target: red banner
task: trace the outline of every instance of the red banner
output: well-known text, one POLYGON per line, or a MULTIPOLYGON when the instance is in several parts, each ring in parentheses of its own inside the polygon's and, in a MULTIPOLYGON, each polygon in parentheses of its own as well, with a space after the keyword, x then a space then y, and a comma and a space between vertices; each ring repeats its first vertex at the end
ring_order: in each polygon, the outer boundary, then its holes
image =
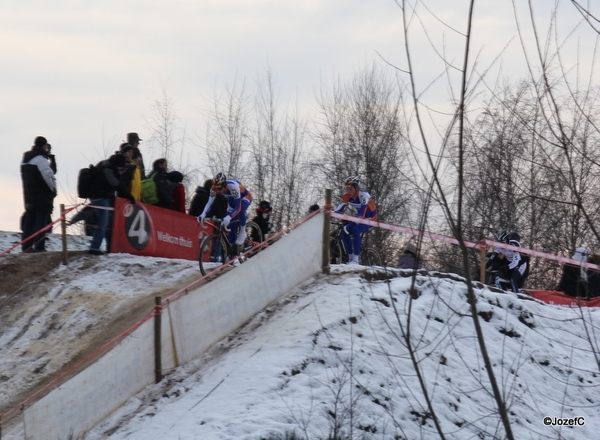
POLYGON ((175 211, 141 203, 132 204, 123 198, 116 198, 114 209, 114 218, 111 251, 116 253, 121 252, 137 255, 197 260, 199 255, 199 242, 202 237, 213 233, 214 227, 208 224, 200 226, 195 217, 175 211))
POLYGON ((565 306, 573 308, 584 307, 600 307, 600 298, 597 297, 589 300, 583 298, 567 296, 564 292, 558 291, 549 291, 526 289, 522 289, 535 298, 552 305, 556 305, 565 306))

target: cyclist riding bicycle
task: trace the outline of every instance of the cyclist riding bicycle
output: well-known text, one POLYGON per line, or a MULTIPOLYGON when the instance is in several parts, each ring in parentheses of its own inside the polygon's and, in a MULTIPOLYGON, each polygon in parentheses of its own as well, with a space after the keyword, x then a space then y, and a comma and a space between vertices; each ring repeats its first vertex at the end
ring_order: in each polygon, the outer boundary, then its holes
POLYGON ((228 201, 227 215, 221 220, 221 228, 227 229, 232 221, 239 223, 230 229, 227 238, 230 244, 239 246, 243 244, 246 238, 246 227, 247 220, 246 211, 252 201, 252 195, 244 185, 238 179, 228 179, 223 172, 219 172, 214 178, 208 201, 198 219, 201 224, 203 224, 207 214, 210 210, 211 206, 218 195, 224 195, 228 201))
MULTIPOLYGON (((498 248, 494 248, 493 252, 487 260, 486 265, 486 270, 499 273, 499 275, 496 280, 496 284, 498 288, 505 290, 509 289, 516 293, 520 292, 529 273, 529 256, 523 255, 517 251, 498 248), (505 284, 500 278, 505 278, 505 284)), ((497 242, 504 243, 517 247, 521 247, 520 240, 521 238, 518 232, 512 232, 504 230, 497 233, 495 238, 497 242)))
MULTIPOLYGON (((373 200, 368 192, 360 189, 360 181, 358 176, 351 176, 346 179, 344 183, 345 187, 345 193, 341 202, 335 209, 335 213, 343 213, 347 205, 351 205, 357 212, 355 217, 374 220, 377 220, 377 208, 373 200)), ((348 264, 354 265, 359 264, 358 257, 361 251, 362 241, 361 234, 372 228, 372 226, 353 222, 350 222, 344 226, 343 231, 342 239, 348 255, 348 264)))

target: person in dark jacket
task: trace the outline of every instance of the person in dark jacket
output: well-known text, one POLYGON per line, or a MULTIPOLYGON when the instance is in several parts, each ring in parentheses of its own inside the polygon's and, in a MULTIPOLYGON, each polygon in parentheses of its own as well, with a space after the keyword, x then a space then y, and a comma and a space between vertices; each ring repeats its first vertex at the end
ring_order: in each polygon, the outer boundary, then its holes
MULTIPOLYGON (((204 182, 203 186, 198 186, 195 192, 194 198, 192 200, 188 214, 198 217, 202 213, 208 201, 213 183, 213 179, 209 179, 204 182)), ((212 217, 222 219, 227 215, 227 208, 228 204, 225 195, 216 195, 215 199, 210 209, 207 214, 208 219, 212 217)))
POLYGON ((168 179, 168 174, 167 172, 168 164, 166 159, 162 158, 153 161, 153 169, 148 178, 153 178, 156 185, 156 191, 159 201, 153 206, 156 206, 168 209, 173 209, 174 203, 171 185, 168 179))
POLYGON ((405 247, 402 253, 399 258, 397 267, 401 269, 410 269, 414 270, 423 268, 423 261, 417 257, 417 249, 414 244, 409 242, 405 247))
POLYGON ((137 164, 133 159, 135 149, 128 143, 122 143, 120 146, 118 151, 115 151, 115 154, 123 154, 128 160, 125 167, 127 169, 119 175, 119 179, 138 201, 141 199, 141 173, 137 164), (137 191, 137 197, 135 196, 137 191))
MULTIPOLYGON (((588 296, 588 272, 586 268, 569 264, 564 264, 561 278, 556 290, 564 292, 568 296, 587 298, 588 296)), ((582 262, 583 263, 587 262, 588 252, 585 247, 578 247, 571 258, 582 262)))
POLYGON ((188 209, 188 214, 196 217, 200 215, 208 201, 213 181, 212 179, 207 179, 202 186, 198 186, 195 191, 194 197, 192 199, 189 210, 188 209))
POLYGON ((184 187, 183 181, 184 177, 182 173, 178 171, 171 171, 167 173, 167 178, 171 191, 173 202, 172 209, 179 212, 185 214, 186 198, 185 185, 184 187))
MULTIPOLYGON (((39 136, 34 139, 34 144, 30 150, 24 153, 21 165, 21 172, 25 210, 22 220, 22 240, 25 240, 36 232, 42 229, 51 223, 51 215, 53 211, 53 203, 57 193, 57 188, 55 176, 56 164, 54 156, 50 159, 50 148, 45 137, 39 136)), ((45 251, 45 234, 23 242, 22 247, 22 252, 45 251)))
POLYGON ((314 212, 319 210, 320 208, 321 207, 317 204, 314 204, 309 207, 307 214, 310 214, 314 212))
MULTIPOLYGON (((265 200, 262 200, 256 210, 257 215, 251 220, 258 225, 261 231, 263 240, 264 241, 266 240, 271 232, 272 226, 272 221, 271 217, 273 210, 271 203, 265 200)), ((252 236, 251 239, 256 242, 259 241, 257 236, 252 236)))
POLYGON ((128 199, 131 203, 135 203, 135 199, 125 186, 119 179, 119 175, 125 172, 128 161, 124 155, 120 154, 114 154, 106 160, 100 162, 96 165, 90 190, 90 203, 94 208, 97 221, 96 227, 93 233, 89 251, 90 254, 97 255, 103 254, 100 248, 103 240, 106 239, 106 250, 110 252, 113 212, 115 193, 120 197, 128 199))
POLYGON ((70 226, 76 224, 81 221, 85 222, 84 223, 84 230, 86 236, 92 237, 97 224, 97 220, 95 210, 89 206, 85 206, 82 210, 76 213, 67 223, 70 226))
MULTIPOLYGON (((600 274, 597 270, 591 269, 587 269, 588 291, 588 299, 591 299, 600 297, 600 274)), ((600 255, 595 254, 591 254, 588 258, 588 262, 593 264, 600 265, 600 255)))

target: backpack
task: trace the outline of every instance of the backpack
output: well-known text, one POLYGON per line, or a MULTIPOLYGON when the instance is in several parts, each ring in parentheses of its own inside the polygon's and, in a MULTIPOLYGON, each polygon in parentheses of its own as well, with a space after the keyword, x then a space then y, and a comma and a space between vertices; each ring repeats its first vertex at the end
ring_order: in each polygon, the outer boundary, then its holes
POLYGON ((95 169, 94 165, 89 165, 89 167, 80 169, 78 176, 77 185, 77 189, 78 197, 85 199, 90 197, 92 184, 93 180, 93 176, 95 169))
POLYGON ((155 205, 159 202, 159 196, 158 198, 156 183, 153 177, 149 177, 141 181, 141 195, 143 203, 155 205))

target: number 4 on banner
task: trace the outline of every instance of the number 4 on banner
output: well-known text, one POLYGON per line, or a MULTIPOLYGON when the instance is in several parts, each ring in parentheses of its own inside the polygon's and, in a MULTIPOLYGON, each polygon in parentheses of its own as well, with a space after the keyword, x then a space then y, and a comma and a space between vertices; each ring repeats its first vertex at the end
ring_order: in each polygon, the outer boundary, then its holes
POLYGON ((140 246, 145 246, 147 243, 149 238, 149 234, 145 227, 146 223, 146 215, 144 211, 140 209, 136 214, 127 233, 130 243, 132 238, 137 237, 139 247, 140 246))

